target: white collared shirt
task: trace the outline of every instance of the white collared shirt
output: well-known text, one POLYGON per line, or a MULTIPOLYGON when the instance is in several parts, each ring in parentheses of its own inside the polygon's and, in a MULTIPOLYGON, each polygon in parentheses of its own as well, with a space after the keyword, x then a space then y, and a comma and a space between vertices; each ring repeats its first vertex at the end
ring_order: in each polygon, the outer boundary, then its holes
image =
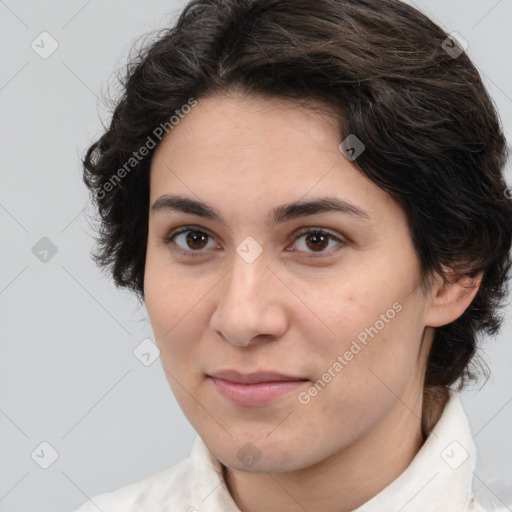
MULTIPOLYGON (((450 390, 450 398, 438 422, 413 460, 404 472, 377 495, 353 512, 478 512, 485 511, 473 500, 471 488, 473 472, 476 460, 476 451, 467 420, 456 392, 450 390)), ((225 484, 221 464, 210 452, 199 436, 194 443, 190 457, 171 467, 144 479, 111 492, 107 492, 94 497, 75 512, 138 512, 241 512, 233 500, 225 484)), ((494 509, 504 511, 508 509, 494 509)))

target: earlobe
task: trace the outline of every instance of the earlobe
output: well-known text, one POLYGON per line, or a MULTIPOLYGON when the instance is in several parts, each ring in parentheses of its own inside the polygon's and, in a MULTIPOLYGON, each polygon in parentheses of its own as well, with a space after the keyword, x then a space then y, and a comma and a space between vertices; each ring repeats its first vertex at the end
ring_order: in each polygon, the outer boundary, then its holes
POLYGON ((449 324, 459 318, 470 305, 478 291, 482 280, 483 274, 479 273, 476 277, 462 276, 458 277, 452 273, 447 280, 443 280, 438 276, 430 291, 425 313, 425 326, 438 327, 449 324))

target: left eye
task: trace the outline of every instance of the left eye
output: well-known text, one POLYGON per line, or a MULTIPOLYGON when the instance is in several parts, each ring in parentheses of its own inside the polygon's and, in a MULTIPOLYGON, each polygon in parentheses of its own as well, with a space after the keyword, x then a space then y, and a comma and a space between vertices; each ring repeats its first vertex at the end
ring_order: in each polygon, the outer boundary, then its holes
POLYGON ((317 228, 307 228, 299 232, 297 240, 304 238, 304 246, 312 250, 313 253, 324 253, 329 251, 325 250, 328 248, 330 242, 335 242, 335 245, 344 245, 344 241, 331 233, 317 228))

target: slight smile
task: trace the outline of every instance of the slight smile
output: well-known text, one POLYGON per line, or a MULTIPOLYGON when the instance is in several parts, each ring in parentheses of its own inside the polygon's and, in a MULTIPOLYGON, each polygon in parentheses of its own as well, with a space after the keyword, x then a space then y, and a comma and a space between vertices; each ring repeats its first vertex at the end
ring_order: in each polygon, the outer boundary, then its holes
POLYGON ((222 370, 208 375, 208 378, 212 380, 220 394, 238 406, 253 407, 262 406, 296 389, 309 380, 298 377, 287 376, 276 372, 260 372, 248 374, 243 374, 234 370, 222 370))

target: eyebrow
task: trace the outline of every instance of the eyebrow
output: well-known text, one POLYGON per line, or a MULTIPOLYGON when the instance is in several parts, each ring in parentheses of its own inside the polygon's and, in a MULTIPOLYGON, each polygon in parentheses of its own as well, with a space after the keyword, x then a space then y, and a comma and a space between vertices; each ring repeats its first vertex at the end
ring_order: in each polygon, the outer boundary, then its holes
MULTIPOLYGON (((298 218, 328 212, 336 212, 358 218, 362 220, 371 221, 370 215, 359 207, 337 197, 320 197, 306 201, 300 201, 284 204, 276 207, 271 211, 270 218, 275 224, 281 223, 298 218)), ((226 224, 219 211, 206 203, 182 196, 176 195, 165 194, 156 199, 151 208, 153 212, 166 211, 175 211, 195 215, 209 220, 226 224)))

